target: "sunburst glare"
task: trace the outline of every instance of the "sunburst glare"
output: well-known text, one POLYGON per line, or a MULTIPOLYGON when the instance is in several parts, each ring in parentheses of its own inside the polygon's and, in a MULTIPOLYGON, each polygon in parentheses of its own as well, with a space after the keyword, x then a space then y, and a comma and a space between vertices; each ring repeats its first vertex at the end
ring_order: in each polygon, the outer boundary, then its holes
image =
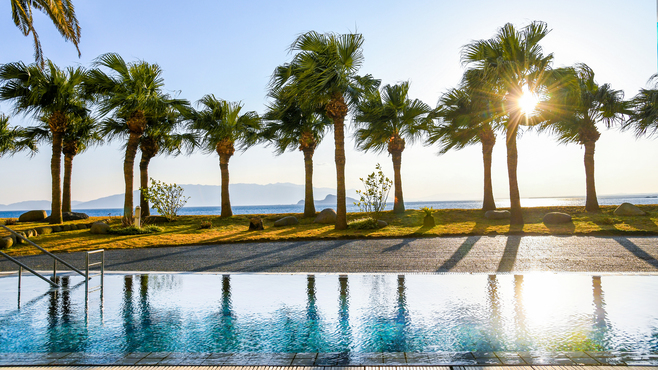
POLYGON ((522 86, 522 96, 519 98, 518 103, 519 107, 523 113, 527 116, 529 116, 533 114, 537 105, 539 100, 535 94, 528 89, 527 85, 522 86))

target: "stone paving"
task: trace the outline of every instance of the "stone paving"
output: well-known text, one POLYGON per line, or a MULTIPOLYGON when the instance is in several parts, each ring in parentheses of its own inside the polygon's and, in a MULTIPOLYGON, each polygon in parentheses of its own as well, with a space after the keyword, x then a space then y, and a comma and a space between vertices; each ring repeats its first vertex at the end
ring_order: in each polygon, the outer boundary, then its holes
POLYGON ((556 352, 552 353, 536 352, 435 352, 421 353, 417 352, 367 353, 186 353, 162 352, 115 354, 47 353, 14 354, 0 353, 0 366, 61 366, 65 365, 74 366, 93 365, 130 366, 156 365, 163 366, 337 366, 423 366, 434 365, 438 366, 479 365, 550 365, 571 366, 594 365, 658 366, 658 354, 643 354, 628 352, 588 352, 556 352))
MULTIPOLYGON (((336 240, 259 243, 246 243, 116 250, 106 250, 106 269, 110 271, 138 271, 239 272, 327 272, 331 273, 352 272, 391 272, 400 273, 417 272, 434 273, 438 272, 487 273, 544 271, 563 272, 617 272, 658 273, 658 237, 509 236, 469 236, 460 237, 336 240)), ((42 255, 17 258, 35 270, 52 270, 52 259, 42 255)), ((85 252, 59 254, 62 258, 80 267, 84 266, 85 252)), ((15 271, 17 266, 0 258, 0 271, 15 271)))

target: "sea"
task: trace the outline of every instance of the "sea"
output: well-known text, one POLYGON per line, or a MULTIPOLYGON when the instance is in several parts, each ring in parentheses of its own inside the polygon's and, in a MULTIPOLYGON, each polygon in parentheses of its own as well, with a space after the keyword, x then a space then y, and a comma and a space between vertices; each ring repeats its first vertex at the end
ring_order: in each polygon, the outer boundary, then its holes
MULTIPOLYGON (((270 214, 303 213, 304 204, 292 204, 290 205, 264 205, 232 206, 233 214, 270 214)), ((439 201, 405 202, 405 209, 420 209, 426 207, 437 209, 477 209, 482 207, 482 200, 466 200, 464 201, 439 201)), ((585 197, 557 197, 553 198, 521 198, 521 207, 570 206, 585 206, 585 197)), ((629 195, 627 196, 603 196, 598 198, 599 205, 619 205, 626 202, 637 205, 658 204, 658 195, 649 195, 635 196, 629 195)), ((85 213, 91 217, 110 217, 123 215, 123 208, 89 209, 74 209, 72 211, 85 213)), ((177 213, 181 215, 219 215, 222 207, 216 206, 207 207, 184 207, 177 213)), ((17 218, 27 210, 17 211, 0 211, 0 218, 17 218)), ((495 201, 498 208, 506 208, 510 206, 509 198, 495 201)), ((359 208, 352 204, 347 204, 347 212, 360 212, 359 208)), ((325 208, 336 208, 333 206, 316 204, 316 210, 319 211, 325 208)), ((386 210, 392 210, 393 202, 389 201, 386 206, 386 210)), ((158 213, 152 210, 152 214, 158 213)))

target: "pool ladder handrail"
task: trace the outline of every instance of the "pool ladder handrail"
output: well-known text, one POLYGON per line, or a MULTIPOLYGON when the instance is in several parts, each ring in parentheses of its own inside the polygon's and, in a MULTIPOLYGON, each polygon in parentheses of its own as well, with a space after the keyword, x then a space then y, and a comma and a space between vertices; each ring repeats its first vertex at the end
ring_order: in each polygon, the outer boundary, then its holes
MULTIPOLYGON (((53 275, 51 279, 49 279, 15 259, 0 251, 0 254, 10 261, 13 262, 19 266, 18 275, 19 280, 18 285, 19 293, 20 295, 22 273, 22 269, 24 268, 48 283, 53 287, 60 288, 62 287, 57 282, 57 262, 60 262, 75 272, 84 277, 87 285, 87 291, 89 291, 88 286, 88 281, 94 276, 101 275, 101 283, 99 287, 102 289, 104 280, 104 249, 87 252, 86 261, 86 272, 81 271, 62 259, 51 253, 27 238, 4 225, 0 224, 0 228, 1 226, 12 234, 38 249, 47 255, 53 258, 53 275), (100 262, 89 264, 89 254, 102 253, 102 258, 100 262), (95 266, 100 264, 101 268, 101 273, 89 275, 89 267, 95 266)), ((94 291, 97 287, 93 287, 94 291)))
POLYGON ((100 250, 88 251, 86 253, 86 266, 85 275, 86 289, 87 293, 94 291, 98 289, 103 289, 104 281, 104 249, 98 249, 100 250), (93 287, 89 287, 89 280, 95 276, 100 276, 100 284, 93 287), (101 260, 97 262, 90 263, 90 255, 96 254, 101 253, 101 260), (95 266, 100 266, 100 272, 94 273, 90 275, 90 268, 95 266))

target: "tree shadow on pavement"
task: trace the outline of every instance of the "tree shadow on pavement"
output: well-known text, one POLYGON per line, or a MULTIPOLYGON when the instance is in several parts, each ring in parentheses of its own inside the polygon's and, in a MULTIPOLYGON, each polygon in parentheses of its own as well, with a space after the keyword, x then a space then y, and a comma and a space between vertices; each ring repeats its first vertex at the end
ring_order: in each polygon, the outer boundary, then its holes
POLYGON ((622 246, 632 253, 638 258, 646 262, 651 265, 655 268, 658 268, 658 260, 642 249, 634 243, 625 237, 617 237, 613 239, 622 246))
POLYGON ((509 235, 507 238, 505 249, 496 272, 511 272, 515 263, 519 247, 520 246, 521 236, 515 235, 509 235))
POLYGON ((460 246, 453 254, 450 258, 445 261, 436 271, 439 272, 449 271, 457 265, 469 252, 475 244, 477 242, 480 240, 481 236, 469 236, 460 246))

